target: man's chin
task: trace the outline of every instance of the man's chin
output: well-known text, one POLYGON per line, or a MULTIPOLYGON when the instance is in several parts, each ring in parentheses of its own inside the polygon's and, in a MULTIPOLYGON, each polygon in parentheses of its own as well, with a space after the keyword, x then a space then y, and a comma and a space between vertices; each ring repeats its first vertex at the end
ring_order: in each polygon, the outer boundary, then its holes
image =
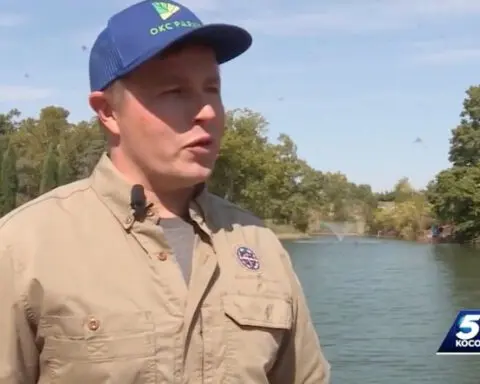
POLYGON ((209 179, 213 172, 213 167, 206 167, 199 164, 195 164, 190 167, 182 175, 186 182, 191 185, 196 185, 205 182, 209 179))

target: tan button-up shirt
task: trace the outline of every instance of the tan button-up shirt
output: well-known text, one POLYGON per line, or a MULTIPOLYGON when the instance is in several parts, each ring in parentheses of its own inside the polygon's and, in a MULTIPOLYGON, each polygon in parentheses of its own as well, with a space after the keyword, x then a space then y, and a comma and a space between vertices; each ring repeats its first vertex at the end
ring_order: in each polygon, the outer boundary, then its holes
POLYGON ((131 186, 104 155, 90 178, 61 187, 22 206, 0 220, 0 384, 42 383, 89 384, 112 383, 116 384, 195 383, 242 384, 246 383, 317 384, 329 382, 329 365, 323 356, 301 287, 293 270, 289 257, 276 236, 251 214, 205 191, 191 205, 190 213, 197 230, 191 281, 188 287, 159 226, 154 207, 144 220, 134 220, 130 206, 131 186))

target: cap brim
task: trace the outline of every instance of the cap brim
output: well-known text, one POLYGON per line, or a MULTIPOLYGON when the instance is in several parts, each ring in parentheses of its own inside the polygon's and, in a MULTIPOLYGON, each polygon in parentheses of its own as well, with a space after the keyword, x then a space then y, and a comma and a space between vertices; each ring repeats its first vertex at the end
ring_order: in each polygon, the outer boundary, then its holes
POLYGON ((118 77, 124 76, 131 72, 150 59, 159 55, 166 50, 173 47, 178 44, 191 40, 199 41, 206 45, 211 47, 215 52, 218 64, 223 64, 239 56, 249 49, 252 44, 252 37, 250 33, 244 29, 235 25, 223 24, 208 24, 195 29, 190 30, 168 43, 146 53, 130 64, 117 74, 118 77))
POLYGON ((192 39, 196 39, 209 46, 215 51, 218 63, 221 64, 229 61, 239 56, 248 50, 252 44, 252 37, 249 32, 242 28, 237 26, 226 24, 208 24, 188 32, 178 39, 170 44, 170 46, 192 39))

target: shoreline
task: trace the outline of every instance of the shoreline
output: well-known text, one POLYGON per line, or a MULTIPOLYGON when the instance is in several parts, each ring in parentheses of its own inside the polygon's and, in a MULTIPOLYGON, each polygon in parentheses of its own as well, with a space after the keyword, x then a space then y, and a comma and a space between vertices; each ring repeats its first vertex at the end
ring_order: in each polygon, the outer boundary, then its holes
MULTIPOLYGON (((372 238, 385 239, 403 241, 427 244, 425 243, 434 244, 444 243, 454 244, 456 243, 445 241, 445 239, 438 239, 437 241, 433 241, 430 239, 424 238, 420 238, 413 240, 409 240, 387 235, 380 236, 374 235, 351 233, 343 234, 342 233, 342 237, 351 237, 372 238)), ((325 236, 335 237, 335 234, 329 233, 307 233, 289 232, 277 233, 274 231, 275 234, 279 240, 306 240, 318 237, 327 237, 325 236)))
MULTIPOLYGON (((325 237, 329 236, 333 237, 337 236, 331 232, 313 232, 309 233, 293 232, 276 232, 272 228, 272 230, 279 239, 284 240, 290 240, 309 239, 317 237, 325 237)), ((356 233, 346 233, 341 235, 344 237, 378 237, 373 235, 364 235, 356 233)), ((390 238, 392 237, 386 236, 381 236, 378 238, 390 238)))
POLYGON ((299 233, 276 233, 274 232, 278 239, 281 240, 298 240, 309 239, 313 237, 315 237, 306 233, 305 234, 299 233))

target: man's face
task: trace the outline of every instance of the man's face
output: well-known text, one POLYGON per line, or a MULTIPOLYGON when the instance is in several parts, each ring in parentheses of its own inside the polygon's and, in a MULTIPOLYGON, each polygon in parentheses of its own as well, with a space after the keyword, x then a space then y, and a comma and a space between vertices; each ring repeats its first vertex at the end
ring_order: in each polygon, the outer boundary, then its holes
POLYGON ((171 189, 189 187, 205 181, 211 175, 219 150, 220 143, 224 130, 224 109, 221 98, 219 70, 213 50, 202 46, 188 46, 161 57, 152 59, 122 80, 117 97, 118 101, 111 106, 113 119, 109 119, 107 128, 113 133, 115 146, 112 150, 112 156, 131 170, 141 171, 149 181, 158 187, 171 189))

